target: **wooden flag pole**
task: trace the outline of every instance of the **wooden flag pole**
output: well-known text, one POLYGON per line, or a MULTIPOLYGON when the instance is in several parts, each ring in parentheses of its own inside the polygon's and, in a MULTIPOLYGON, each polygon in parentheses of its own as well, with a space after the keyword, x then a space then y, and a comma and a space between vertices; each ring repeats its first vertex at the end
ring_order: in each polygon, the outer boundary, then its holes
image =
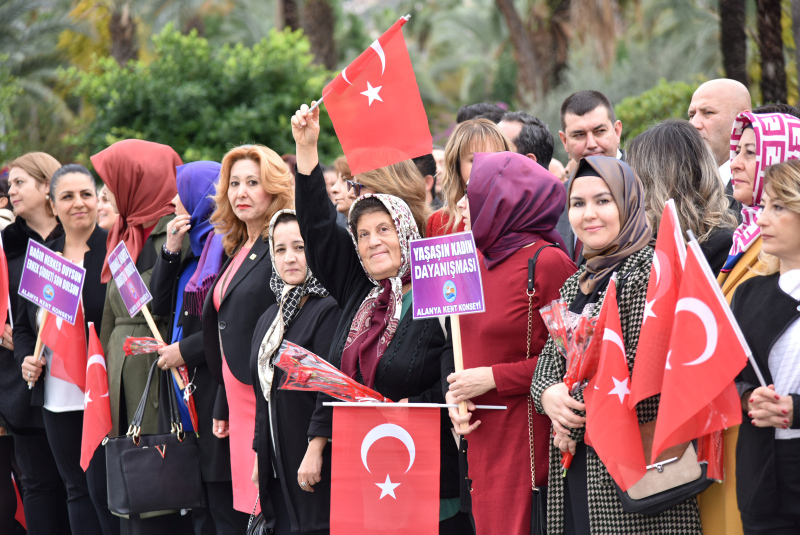
MULTIPOLYGON (((42 314, 41 326, 38 331, 37 338, 34 351, 34 356, 36 356, 37 360, 41 358, 41 354, 43 350, 43 344, 41 334, 48 316, 48 311, 43 309, 42 314)), ((34 381, 28 381, 28 390, 32 389, 34 385, 34 381)))
MULTIPOLYGON (((145 305, 141 310, 143 315, 155 338, 160 342, 165 343, 159 331, 156 326, 152 316, 145 305)), ((172 373, 173 377, 181 390, 185 390, 185 386, 179 373, 177 369, 172 366, 170 369, 172 373)))
MULTIPOLYGON (((451 332, 453 344, 453 351, 455 371, 459 372, 464 370, 462 345, 459 315, 451 315, 451 332)), ((467 401, 463 401, 458 404, 460 417, 468 413, 467 401)), ((464 430, 470 426, 466 423, 461 423, 461 429, 464 430)))

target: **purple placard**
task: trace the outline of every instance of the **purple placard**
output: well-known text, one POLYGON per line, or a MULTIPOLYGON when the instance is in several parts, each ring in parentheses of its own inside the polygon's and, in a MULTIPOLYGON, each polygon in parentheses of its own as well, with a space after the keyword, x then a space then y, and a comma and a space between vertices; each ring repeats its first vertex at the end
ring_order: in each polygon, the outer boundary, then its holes
POLYGON ((74 325, 85 277, 85 268, 71 262, 35 241, 29 240, 22 274, 18 291, 19 295, 51 313, 74 325))
POLYGON ((484 312, 485 306, 480 271, 474 239, 471 232, 464 232, 444 236, 410 241, 413 302, 413 318, 418 319, 450 315, 484 312))
POLYGON ((131 258, 126 246, 124 242, 120 242, 114 249, 109 256, 108 261, 112 276, 130 316, 135 316, 152 298, 150 293, 131 258))

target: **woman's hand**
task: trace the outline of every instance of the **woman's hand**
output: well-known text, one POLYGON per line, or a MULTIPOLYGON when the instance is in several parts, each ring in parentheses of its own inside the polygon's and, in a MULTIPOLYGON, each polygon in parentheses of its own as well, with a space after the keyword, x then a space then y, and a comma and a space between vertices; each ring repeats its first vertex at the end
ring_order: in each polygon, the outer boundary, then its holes
POLYGON ((213 419, 212 430, 214 436, 221 439, 229 437, 229 423, 228 421, 213 419))
POLYGON ((258 456, 256 455, 254 463, 253 471, 251 476, 251 480, 254 485, 255 485, 256 489, 259 489, 259 483, 258 460, 258 456))
MULTIPOLYGON (((481 423, 480 419, 471 424, 470 421, 472 414, 476 407, 471 401, 466 401, 468 411, 466 415, 460 416, 458 407, 452 407, 448 408, 448 413, 455 431, 459 435, 467 435, 474 431, 481 423), (468 427, 462 429, 462 424, 468 424, 468 427)), ((457 403, 454 396, 450 390, 445 394, 446 404, 455 404, 457 403)))
POLYGON ((167 226, 167 232, 166 249, 174 253, 179 253, 181 250, 184 235, 191 229, 190 220, 190 215, 178 215, 169 222, 167 226))
POLYGON ((452 373, 446 379, 450 383, 449 390, 453 395, 456 402, 466 401, 481 395, 491 390, 496 388, 496 385, 491 367, 478 367, 452 373))
POLYGON ((180 352, 179 343, 177 342, 161 348, 157 351, 159 355, 158 363, 158 367, 164 370, 171 368, 176 368, 185 364, 180 352))
POLYGON ((321 481, 321 471, 323 463, 322 453, 327 443, 327 437, 315 437, 309 442, 306 453, 298 470, 298 475, 297 480, 302 490, 309 492, 314 492, 313 485, 321 481))
POLYGON ((6 348, 13 351, 14 347, 13 340, 13 332, 11 326, 5 323, 4 328, 2 335, 2 347, 6 348))
POLYGON ((569 435, 569 429, 582 428, 585 424, 586 418, 574 413, 572 410, 585 411, 585 404, 578 401, 572 398, 565 383, 560 382, 551 386, 544 391, 541 397, 541 403, 547 415, 549 416, 553 423, 554 430, 558 433, 569 435))
POLYGON ((320 131, 319 116, 320 111, 317 107, 313 112, 309 112, 308 106, 303 104, 291 119, 292 127, 292 131, 296 144, 297 172, 304 175, 309 175, 319 162, 317 150, 317 143, 320 131))
POLYGON ((776 393, 772 384, 767 387, 760 387, 755 389, 752 393, 748 401, 748 415, 752 420, 752 424, 758 427, 773 427, 785 429, 791 427, 793 420, 793 401, 791 396, 781 396, 776 393))
POLYGON ((26 356, 21 367, 23 379, 27 382, 31 383, 35 383, 43 372, 43 367, 47 361, 43 357, 39 359, 33 356, 26 356))
POLYGON ((554 446, 558 448, 562 453, 569 452, 574 455, 576 451, 577 442, 567 434, 556 432, 553 439, 554 446))

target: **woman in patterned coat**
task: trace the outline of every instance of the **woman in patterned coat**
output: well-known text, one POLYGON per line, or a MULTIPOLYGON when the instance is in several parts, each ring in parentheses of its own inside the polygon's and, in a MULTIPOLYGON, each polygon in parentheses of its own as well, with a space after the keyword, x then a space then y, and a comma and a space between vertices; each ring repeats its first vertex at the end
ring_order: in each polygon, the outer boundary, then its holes
MULTIPOLYGON (((587 304, 595 303, 593 316, 599 313, 610 277, 617 271, 618 301, 629 372, 633 367, 641 326, 654 249, 651 229, 647 222, 642 184, 626 164, 613 158, 595 156, 582 159, 568 189, 570 225, 584 245, 584 255, 587 261, 562 287, 561 294, 571 311, 580 313, 587 304)), ((551 446, 548 503, 548 534, 618 533, 677 534, 701 533, 696 499, 692 498, 656 516, 646 516, 624 512, 611 476, 593 449, 586 446, 583 440, 585 429, 585 409, 582 390, 571 396, 562 380, 565 373, 565 363, 550 337, 540 355, 532 385, 532 395, 537 412, 550 415, 555 433, 551 446), (561 451, 573 451, 575 457, 565 479, 560 476, 561 451)), ((658 408, 658 397, 651 397, 637 404, 639 424, 655 420, 658 408)))

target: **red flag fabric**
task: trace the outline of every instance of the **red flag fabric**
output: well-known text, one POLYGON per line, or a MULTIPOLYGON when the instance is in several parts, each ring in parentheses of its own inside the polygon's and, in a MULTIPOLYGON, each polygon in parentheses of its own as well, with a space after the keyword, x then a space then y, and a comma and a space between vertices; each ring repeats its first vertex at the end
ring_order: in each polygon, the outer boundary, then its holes
POLYGON ((440 409, 394 405, 398 408, 366 407, 355 403, 351 406, 335 406, 333 417, 331 493, 331 511, 330 526, 332 535, 355 535, 379 532, 383 534, 438 533, 439 511, 440 409))
POLYGON ((85 393, 83 429, 82 433, 80 465, 82 469, 86 471, 97 447, 112 429, 112 424, 109 394, 107 371, 102 347, 95 331, 94 324, 89 323, 89 358, 85 370, 85 380, 86 386, 85 393))
POLYGON ((27 529, 26 520, 25 520, 23 503, 19 491, 16 481, 12 473, 12 480, 16 495, 16 499, 17 503, 16 508, 15 519, 23 528, 27 529))
POLYGON ((87 357, 86 334, 85 335, 83 308, 81 304, 78 308, 74 326, 53 314, 48 314, 41 332, 42 342, 53 351, 51 362, 49 363, 52 376, 74 384, 85 391, 87 357))
POLYGON ((630 394, 630 379, 625 351, 616 293, 616 283, 613 279, 609 284, 598 323, 602 321, 604 325, 597 372, 587 385, 584 395, 586 406, 586 439, 594 448, 615 482, 625 491, 640 480, 646 474, 646 462, 635 408, 630 407, 627 398, 630 394))
POLYGON ((668 355, 666 361, 653 447, 652 459, 667 448, 740 423, 742 419, 741 403, 734 384, 734 379, 746 364, 750 351, 726 301, 697 242, 692 240, 689 247, 677 304, 668 355))
POLYGON ((0 326, 5 325, 10 305, 9 292, 9 280, 7 260, 4 250, 2 248, 2 238, 0 238, 0 326))
POLYGON ((632 408, 640 401, 660 393, 663 380, 663 374, 673 326, 674 313, 683 272, 686 250, 674 202, 671 198, 665 205, 660 224, 647 292, 645 309, 632 376, 631 394, 628 401, 632 408))
POLYGON ((353 175, 431 153, 432 149, 432 137, 401 28, 407 19, 401 18, 323 89, 323 98, 353 175))

